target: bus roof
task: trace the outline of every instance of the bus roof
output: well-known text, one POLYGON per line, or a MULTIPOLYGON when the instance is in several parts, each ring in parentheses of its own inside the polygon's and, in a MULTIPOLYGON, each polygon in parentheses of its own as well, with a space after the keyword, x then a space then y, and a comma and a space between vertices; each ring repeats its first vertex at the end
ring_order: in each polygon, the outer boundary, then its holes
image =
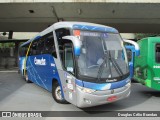
POLYGON ((89 30, 94 31, 92 30, 98 31, 102 31, 111 32, 118 33, 118 29, 117 31, 115 28, 103 25, 93 23, 83 22, 59 22, 52 25, 55 29, 56 29, 64 27, 67 27, 75 29, 85 30, 89 30))
POLYGON ((35 40, 41 36, 42 36, 52 31, 53 31, 53 29, 65 28, 69 28, 83 30, 95 31, 106 32, 118 33, 118 30, 112 27, 107 26, 93 23, 83 22, 74 22, 71 21, 67 22, 59 22, 55 23, 38 34, 33 38, 29 40, 21 45, 22 46, 29 43, 33 40, 35 40))

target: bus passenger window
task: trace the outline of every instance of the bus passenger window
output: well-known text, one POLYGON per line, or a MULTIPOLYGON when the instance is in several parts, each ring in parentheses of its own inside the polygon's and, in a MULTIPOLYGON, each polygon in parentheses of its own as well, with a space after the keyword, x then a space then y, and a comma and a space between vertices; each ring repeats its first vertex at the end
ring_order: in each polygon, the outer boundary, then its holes
POLYGON ((55 30, 58 43, 59 50, 59 54, 63 65, 63 67, 65 62, 64 59, 64 44, 69 42, 68 41, 68 40, 61 39, 63 38, 61 37, 72 35, 70 33, 70 29, 68 28, 62 28, 55 30))
POLYGON ((157 63, 160 63, 160 44, 156 44, 156 49, 155 47, 156 53, 155 57, 157 58, 155 58, 157 63))
MULTIPOLYGON (((29 44, 26 44, 26 45, 22 47, 22 56, 26 56, 28 50, 29 44)), ((28 54, 29 57, 30 53, 30 51, 28 54)))
POLYGON ((38 48, 37 53, 38 54, 44 54, 45 50, 44 49, 44 41, 45 39, 43 37, 39 40, 38 41, 37 50, 38 48))
POLYGON ((23 46, 24 47, 20 47, 19 50, 19 55, 20 57, 24 57, 26 55, 25 51, 25 47, 23 46))
POLYGON ((48 54, 52 54, 56 59, 57 57, 56 50, 54 42, 53 33, 49 33, 49 34, 45 36, 45 53, 48 54))
POLYGON ((38 53, 37 50, 37 41, 33 41, 32 45, 30 49, 31 49, 31 55, 36 55, 38 53))

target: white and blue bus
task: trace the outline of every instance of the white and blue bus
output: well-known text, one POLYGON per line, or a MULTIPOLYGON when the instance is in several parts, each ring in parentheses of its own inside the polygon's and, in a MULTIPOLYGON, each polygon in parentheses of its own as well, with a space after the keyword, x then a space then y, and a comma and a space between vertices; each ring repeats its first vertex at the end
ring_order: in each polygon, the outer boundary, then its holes
POLYGON ((134 74, 134 60, 135 56, 139 56, 140 54, 140 49, 138 43, 134 42, 135 41, 126 40, 124 39, 125 42, 130 44, 126 45, 125 46, 127 53, 128 60, 129 64, 130 72, 130 77, 133 78, 134 74))
POLYGON ((130 94, 130 77, 128 62, 125 48, 123 44, 124 42, 119 33, 115 28, 110 27, 102 25, 84 22, 59 22, 54 24, 38 34, 36 37, 22 44, 19 49, 19 67, 21 75, 25 78, 26 82, 32 82, 42 87, 51 92, 55 101, 59 103, 64 103, 68 102, 82 108, 85 107, 89 107, 108 103, 112 102, 128 97, 130 94))

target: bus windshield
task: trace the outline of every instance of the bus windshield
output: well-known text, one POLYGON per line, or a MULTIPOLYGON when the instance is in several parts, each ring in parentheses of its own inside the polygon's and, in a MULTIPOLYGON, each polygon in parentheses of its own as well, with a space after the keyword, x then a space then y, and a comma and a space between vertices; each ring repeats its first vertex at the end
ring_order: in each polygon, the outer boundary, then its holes
POLYGON ((99 80, 102 78, 108 79, 119 78, 122 80, 123 76, 124 76, 129 73, 128 62, 126 54, 126 51, 124 47, 123 42, 119 34, 112 33, 96 32, 85 31, 81 31, 80 34, 80 39, 82 42, 81 54, 80 55, 78 58, 78 62, 79 74, 83 76, 90 77, 98 78, 99 80))

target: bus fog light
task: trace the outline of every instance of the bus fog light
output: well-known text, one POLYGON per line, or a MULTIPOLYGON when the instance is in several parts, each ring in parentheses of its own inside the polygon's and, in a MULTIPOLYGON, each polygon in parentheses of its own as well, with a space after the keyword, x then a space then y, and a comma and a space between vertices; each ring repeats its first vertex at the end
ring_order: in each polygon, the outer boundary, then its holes
POLYGON ((91 101, 88 99, 84 98, 84 102, 88 104, 91 104, 91 101))

